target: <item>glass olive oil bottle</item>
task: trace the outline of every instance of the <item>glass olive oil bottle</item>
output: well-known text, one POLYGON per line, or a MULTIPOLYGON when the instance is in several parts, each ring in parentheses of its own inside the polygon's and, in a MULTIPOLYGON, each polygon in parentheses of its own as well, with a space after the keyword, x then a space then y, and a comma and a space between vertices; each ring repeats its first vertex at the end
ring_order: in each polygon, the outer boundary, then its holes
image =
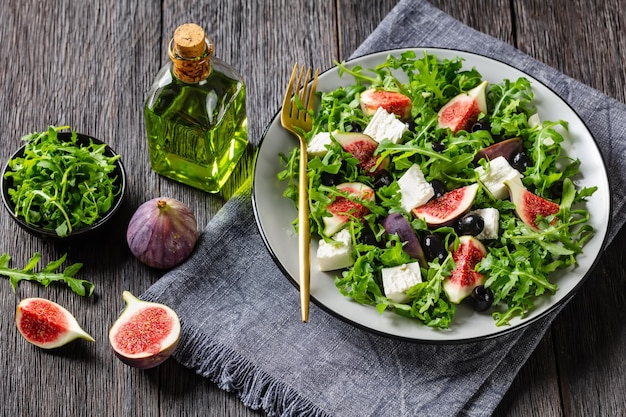
POLYGON ((206 38, 202 28, 194 24, 184 24, 177 28, 168 48, 169 61, 159 72, 149 91, 144 110, 151 166, 154 171, 164 176, 211 193, 219 192, 233 171, 246 148, 248 141, 245 86, 242 78, 234 68, 213 56, 213 44, 211 39, 206 38))

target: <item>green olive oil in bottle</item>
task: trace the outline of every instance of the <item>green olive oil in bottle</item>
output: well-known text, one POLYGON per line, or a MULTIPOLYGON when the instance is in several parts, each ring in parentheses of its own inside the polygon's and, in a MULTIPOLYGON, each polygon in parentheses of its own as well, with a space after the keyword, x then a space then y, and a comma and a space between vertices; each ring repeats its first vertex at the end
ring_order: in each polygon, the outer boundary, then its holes
POLYGON ((203 29, 195 24, 184 24, 177 28, 168 48, 169 61, 159 72, 149 91, 144 110, 151 166, 154 171, 164 176, 211 193, 218 193, 236 166, 248 143, 248 134, 245 102, 246 98, 245 86, 242 78, 234 68, 213 56, 213 44, 211 39, 205 37, 203 29))

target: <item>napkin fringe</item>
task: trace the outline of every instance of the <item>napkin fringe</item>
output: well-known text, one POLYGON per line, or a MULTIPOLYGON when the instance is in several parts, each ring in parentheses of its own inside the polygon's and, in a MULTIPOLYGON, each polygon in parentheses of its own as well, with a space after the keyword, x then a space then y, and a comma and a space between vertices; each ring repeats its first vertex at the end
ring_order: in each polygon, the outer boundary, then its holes
POLYGON ((244 405, 255 410, 263 409, 271 417, 309 416, 314 417, 330 417, 327 413, 317 407, 293 389, 273 377, 233 350, 212 340, 210 336, 200 331, 196 327, 182 323, 182 335, 187 335, 180 343, 173 356, 176 361, 200 375, 207 378, 223 390, 236 393, 244 405), (192 358, 203 358, 193 362, 192 358))

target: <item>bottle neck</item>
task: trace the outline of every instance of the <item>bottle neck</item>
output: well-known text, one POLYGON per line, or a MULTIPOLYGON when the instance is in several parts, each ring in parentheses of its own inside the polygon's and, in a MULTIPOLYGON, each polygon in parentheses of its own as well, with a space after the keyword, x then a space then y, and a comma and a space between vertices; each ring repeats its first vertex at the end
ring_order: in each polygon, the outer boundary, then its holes
POLYGON ((205 48, 203 53, 195 57, 184 57, 178 54, 175 47, 174 39, 171 40, 168 49, 168 55, 173 64, 173 73, 176 78, 186 83, 197 83, 207 78, 211 71, 211 64, 210 60, 213 52, 213 44, 207 37, 205 40, 205 48))

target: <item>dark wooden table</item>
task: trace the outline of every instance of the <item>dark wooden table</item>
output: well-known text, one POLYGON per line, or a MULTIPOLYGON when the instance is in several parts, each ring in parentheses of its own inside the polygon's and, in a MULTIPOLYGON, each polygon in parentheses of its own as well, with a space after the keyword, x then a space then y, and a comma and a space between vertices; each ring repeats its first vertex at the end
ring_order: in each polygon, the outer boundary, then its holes
MULTIPOLYGON (((294 60, 325 68, 349 56, 395 5, 395 0, 284 1, 178 0, 58 1, 6 0, 0 3, 0 72, 1 161, 19 146, 22 134, 65 124, 104 140, 124 156, 129 176, 127 203, 117 221, 105 236, 77 246, 43 241, 19 230, 3 209, 0 215, 0 251, 12 255, 12 266, 22 267, 35 252, 42 253, 42 264, 68 253, 68 263, 84 262, 80 276, 96 283, 96 296, 82 299, 60 285, 47 288, 23 282, 14 294, 8 282, 0 280, 0 374, 3 382, 0 409, 3 416, 184 416, 250 416, 263 414, 244 407, 235 394, 227 393, 171 360, 156 369, 142 371, 127 367, 113 357, 106 334, 123 305, 121 294, 124 289, 139 295, 161 276, 141 264, 130 255, 124 239, 125 227, 134 209, 143 201, 161 195, 177 198, 192 207, 202 228, 225 201, 222 196, 212 196, 157 176, 149 168, 142 109, 147 89, 166 56, 164 48, 177 25, 189 20, 203 25, 216 42, 216 55, 239 68, 247 81, 250 135, 256 141, 278 109, 294 60), (95 338, 97 343, 77 342, 52 353, 26 343, 16 330, 13 319, 18 301, 31 296, 43 296, 66 306, 95 338)), ((497 412, 497 416, 613 416, 626 414, 626 271, 624 267, 625 232, 621 233, 604 255, 595 273, 560 315, 512 385, 497 412)), ((465 23, 513 45, 532 56, 625 103, 626 3, 622 0, 581 0, 573 1, 515 0, 436 0, 432 3, 465 23)))

